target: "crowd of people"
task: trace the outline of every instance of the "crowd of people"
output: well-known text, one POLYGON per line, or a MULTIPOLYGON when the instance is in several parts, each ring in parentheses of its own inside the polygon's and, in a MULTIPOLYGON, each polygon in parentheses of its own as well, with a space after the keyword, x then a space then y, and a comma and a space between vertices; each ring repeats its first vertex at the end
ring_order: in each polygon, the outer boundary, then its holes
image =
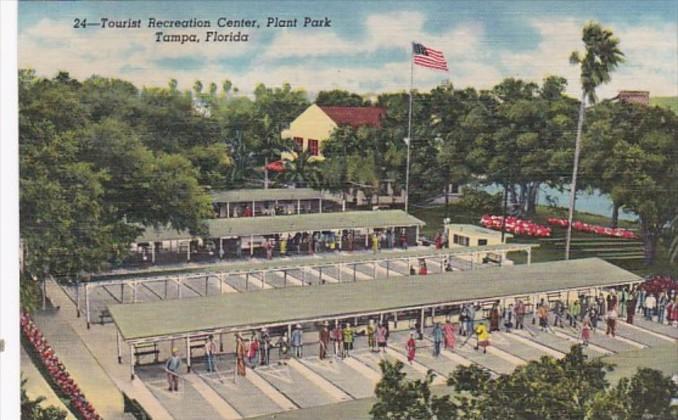
POLYGON ((40 330, 28 314, 22 311, 20 317, 21 330, 24 336, 32 347, 35 354, 37 354, 44 369, 48 372, 52 382, 58 387, 59 392, 69 400, 71 405, 83 419, 92 420, 98 420, 102 419, 90 402, 88 401, 63 364, 56 355, 53 349, 47 341, 40 330))

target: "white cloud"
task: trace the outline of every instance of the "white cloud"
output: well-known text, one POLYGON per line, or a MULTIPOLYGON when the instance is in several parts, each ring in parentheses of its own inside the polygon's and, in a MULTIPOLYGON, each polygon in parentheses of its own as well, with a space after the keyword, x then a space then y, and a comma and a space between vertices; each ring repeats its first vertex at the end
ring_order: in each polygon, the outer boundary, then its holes
MULTIPOLYGON (((611 26, 612 31, 620 38, 620 48, 625 54, 625 60, 611 76, 611 82, 600 87, 597 92, 599 97, 603 98, 615 96, 619 90, 648 90, 652 96, 671 96, 678 95, 678 30, 676 23, 659 26, 650 24, 639 26, 611 26)), ((504 52, 500 53, 500 61, 508 71, 506 75, 537 81, 550 74, 560 75, 568 79, 568 92, 574 96, 580 96, 579 67, 569 64, 569 56, 572 51, 582 51, 581 31, 585 21, 553 18, 534 20, 530 23, 539 33, 541 40, 534 50, 520 53, 504 52)))
MULTIPOLYGON (((489 88, 509 76, 538 81, 552 73, 568 78, 570 94, 579 95, 579 70, 568 62, 570 51, 582 49, 581 28, 585 22, 569 18, 541 18, 528 22, 538 33, 539 41, 536 47, 527 51, 514 52, 500 49, 488 39, 481 24, 467 23, 454 26, 442 33, 430 33, 423 13, 402 11, 368 16, 364 20, 365 33, 357 40, 342 37, 332 32, 313 32, 286 30, 278 31, 269 44, 265 44, 255 33, 248 43, 181 45, 155 42, 154 30, 74 30, 66 22, 45 18, 33 26, 22 29, 19 38, 19 66, 33 68, 41 75, 52 76, 59 70, 67 70, 76 78, 84 79, 93 74, 128 79, 139 85, 165 86, 170 79, 176 78, 182 88, 188 88, 199 78, 204 84, 229 78, 245 93, 249 93, 258 81, 275 86, 287 81, 312 93, 325 89, 338 88, 361 92, 403 91, 409 88, 409 55, 410 41, 415 40, 443 51, 448 59, 450 74, 419 68, 415 70, 415 84, 418 89, 426 90, 448 78, 457 87, 489 88), (236 61, 255 54, 259 55, 248 68, 229 74, 224 73, 222 62, 236 61), (382 63, 371 59, 370 54, 399 47, 403 52, 401 61, 382 63), (198 68, 175 69, 157 64, 159 60, 177 60, 182 59, 197 60, 198 68), (352 60, 329 67, 308 65, 313 60, 322 62, 323 57, 339 56, 350 56, 352 60), (297 63, 281 65, 276 59, 298 57, 297 63)), ((626 61, 612 76, 612 82, 599 88, 599 97, 612 97, 620 89, 648 89, 653 96, 678 95, 678 28, 676 24, 648 25, 611 27, 621 39, 621 49, 626 53, 626 61)), ((203 29, 185 31, 189 33, 204 33, 203 29)))
POLYGON ((439 35, 431 34, 425 30, 425 18, 420 12, 395 12, 368 16, 365 21, 366 35, 358 41, 341 37, 334 33, 327 32, 310 36, 307 32, 301 32, 297 30, 285 30, 278 33, 270 46, 263 55, 263 59, 270 59, 290 57, 319 57, 337 55, 353 55, 373 53, 381 49, 398 48, 406 51, 410 50, 412 41, 421 42, 433 48, 442 50, 447 57, 455 57, 465 54, 470 54, 476 50, 483 33, 482 27, 476 24, 460 25, 451 30, 439 35))

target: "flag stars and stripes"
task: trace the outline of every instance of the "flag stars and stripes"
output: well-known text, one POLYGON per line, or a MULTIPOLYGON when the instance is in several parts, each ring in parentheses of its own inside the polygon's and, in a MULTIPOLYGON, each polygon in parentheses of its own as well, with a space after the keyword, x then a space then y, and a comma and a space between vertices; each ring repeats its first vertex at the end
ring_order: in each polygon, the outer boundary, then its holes
POLYGON ((413 62, 417 65, 437 70, 448 71, 447 62, 442 52, 442 51, 431 49, 419 43, 413 43, 413 62))

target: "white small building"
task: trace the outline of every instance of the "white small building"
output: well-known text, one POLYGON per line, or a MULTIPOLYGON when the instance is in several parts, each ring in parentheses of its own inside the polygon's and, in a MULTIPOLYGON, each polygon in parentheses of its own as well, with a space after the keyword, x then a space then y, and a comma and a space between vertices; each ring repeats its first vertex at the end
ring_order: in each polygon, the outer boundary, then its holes
MULTIPOLYGON (((457 247, 479 247, 505 244, 507 239, 514 236, 505 232, 503 242, 501 232, 470 224, 447 224, 448 240, 448 245, 450 248, 457 247)), ((506 253, 497 253, 489 251, 483 253, 479 253, 476 257, 475 263, 480 264, 486 261, 500 263, 504 265, 513 263, 506 259, 506 253)))

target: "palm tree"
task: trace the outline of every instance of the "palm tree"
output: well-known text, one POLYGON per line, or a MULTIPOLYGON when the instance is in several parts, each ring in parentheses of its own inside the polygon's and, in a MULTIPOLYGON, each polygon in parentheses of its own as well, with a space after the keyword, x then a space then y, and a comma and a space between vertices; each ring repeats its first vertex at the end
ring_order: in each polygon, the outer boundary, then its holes
POLYGON ((611 30, 602 28, 599 23, 591 22, 584 26, 582 39, 585 45, 585 53, 583 57, 577 50, 571 54, 570 64, 580 64, 581 72, 580 79, 582 87, 582 93, 577 128, 573 171, 570 192, 568 219, 568 225, 565 252, 565 259, 569 259, 573 216, 575 206, 577 174, 581 144, 581 137, 585 113, 586 99, 592 104, 596 102, 595 89, 602 84, 610 81, 610 74, 623 60, 624 55, 618 47, 619 39, 614 36, 611 30))
POLYGON ((305 150, 296 153, 296 158, 293 160, 285 160, 284 165, 285 171, 281 174, 284 182, 290 185, 296 186, 305 185, 303 186, 315 187, 320 184, 320 167, 316 157, 308 150, 305 150))

